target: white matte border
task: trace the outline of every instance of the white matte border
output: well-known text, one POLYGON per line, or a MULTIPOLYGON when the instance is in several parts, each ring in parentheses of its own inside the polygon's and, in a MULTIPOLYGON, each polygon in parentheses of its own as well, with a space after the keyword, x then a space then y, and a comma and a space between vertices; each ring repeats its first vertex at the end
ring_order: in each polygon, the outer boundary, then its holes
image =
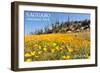
POLYGON ((63 66, 67 65, 65 66, 69 65, 67 66, 72 65, 78 65, 91 64, 95 64, 95 10, 91 9, 87 9, 75 8, 69 8, 65 7, 67 8, 55 7, 40 6, 31 6, 19 5, 19 16, 18 20, 19 18, 19 24, 18 22, 19 26, 19 31, 18 29, 19 35, 19 40, 18 38, 19 42, 19 46, 18 51, 19 49, 18 53, 19 52, 18 56, 19 58, 19 68, 28 68, 43 67, 58 66, 63 66), (91 23, 91 27, 90 25, 91 29, 91 58, 89 59, 85 59, 71 60, 63 60, 49 61, 42 61, 28 62, 24 62, 24 10, 35 11, 42 11, 57 12, 66 12, 81 13, 88 13, 92 16, 90 17, 91 23))

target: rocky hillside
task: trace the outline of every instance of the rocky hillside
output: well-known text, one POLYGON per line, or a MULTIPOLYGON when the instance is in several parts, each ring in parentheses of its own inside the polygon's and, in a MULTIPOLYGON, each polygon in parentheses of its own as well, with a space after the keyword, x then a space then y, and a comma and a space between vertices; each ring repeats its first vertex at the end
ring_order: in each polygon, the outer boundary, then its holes
POLYGON ((90 30, 90 20, 84 20, 82 21, 72 21, 68 22, 70 21, 63 22, 59 23, 61 22, 57 22, 53 24, 52 24, 49 26, 48 27, 44 27, 44 29, 41 29, 35 32, 36 33, 30 33, 33 34, 42 34, 55 33, 60 33, 73 32, 77 32, 86 31, 90 30))

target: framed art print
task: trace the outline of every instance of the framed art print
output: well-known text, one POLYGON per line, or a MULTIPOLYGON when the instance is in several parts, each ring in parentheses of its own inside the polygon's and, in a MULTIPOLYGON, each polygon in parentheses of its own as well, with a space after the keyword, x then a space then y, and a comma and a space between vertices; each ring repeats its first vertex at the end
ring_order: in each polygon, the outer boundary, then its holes
POLYGON ((11 69, 15 71, 35 70, 52 69, 66 68, 83 67, 97 66, 97 7, 95 6, 89 6, 75 5, 57 4, 41 3, 21 2, 12 2, 11 7, 11 69))

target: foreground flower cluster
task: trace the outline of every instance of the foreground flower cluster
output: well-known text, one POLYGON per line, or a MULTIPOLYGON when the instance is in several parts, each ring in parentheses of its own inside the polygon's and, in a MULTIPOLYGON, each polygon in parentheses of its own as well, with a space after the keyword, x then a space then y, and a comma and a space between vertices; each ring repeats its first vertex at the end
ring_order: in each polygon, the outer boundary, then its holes
POLYGON ((24 58, 25 62, 38 61, 56 60, 62 60, 77 59, 88 59, 90 56, 90 41, 89 36, 88 38, 89 33, 84 33, 88 35, 83 36, 83 34, 81 33, 68 33, 64 34, 58 33, 60 34, 55 33, 57 34, 50 34, 34 35, 29 35, 25 36, 25 44, 24 46, 25 50, 24 48, 25 53, 24 54, 24 58))

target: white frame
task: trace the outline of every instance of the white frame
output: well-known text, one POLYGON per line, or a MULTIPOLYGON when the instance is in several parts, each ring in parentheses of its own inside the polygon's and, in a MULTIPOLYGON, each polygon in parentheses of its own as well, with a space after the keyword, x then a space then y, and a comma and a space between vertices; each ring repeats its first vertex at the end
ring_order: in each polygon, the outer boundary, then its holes
POLYGON ((31 68, 40 67, 44 67, 59 66, 63 66, 67 65, 65 66, 78 65, 91 64, 95 64, 95 46, 96 48, 95 42, 95 32, 96 28, 95 30, 95 25, 94 25, 96 21, 95 20, 95 9, 89 9, 75 8, 69 8, 55 7, 41 6, 34 6, 36 5, 32 6, 24 5, 19 5, 19 10, 18 15, 19 13, 18 17, 19 15, 18 21, 19 21, 18 25, 19 25, 18 29, 19 27, 18 33, 19 31, 19 40, 18 38, 19 42, 19 46, 18 49, 19 55, 18 53, 19 59, 18 58, 19 66, 18 64, 19 68, 31 68), (59 60, 53 61, 45 61, 31 62, 24 62, 24 10, 35 11, 43 11, 58 12, 67 12, 82 13, 90 13, 91 15, 91 19, 90 17, 91 21, 91 27, 90 25, 91 29, 91 58, 89 59, 73 60, 64 60, 66 61, 62 60, 58 61, 59 60), (94 36, 92 36, 93 34, 94 36))

